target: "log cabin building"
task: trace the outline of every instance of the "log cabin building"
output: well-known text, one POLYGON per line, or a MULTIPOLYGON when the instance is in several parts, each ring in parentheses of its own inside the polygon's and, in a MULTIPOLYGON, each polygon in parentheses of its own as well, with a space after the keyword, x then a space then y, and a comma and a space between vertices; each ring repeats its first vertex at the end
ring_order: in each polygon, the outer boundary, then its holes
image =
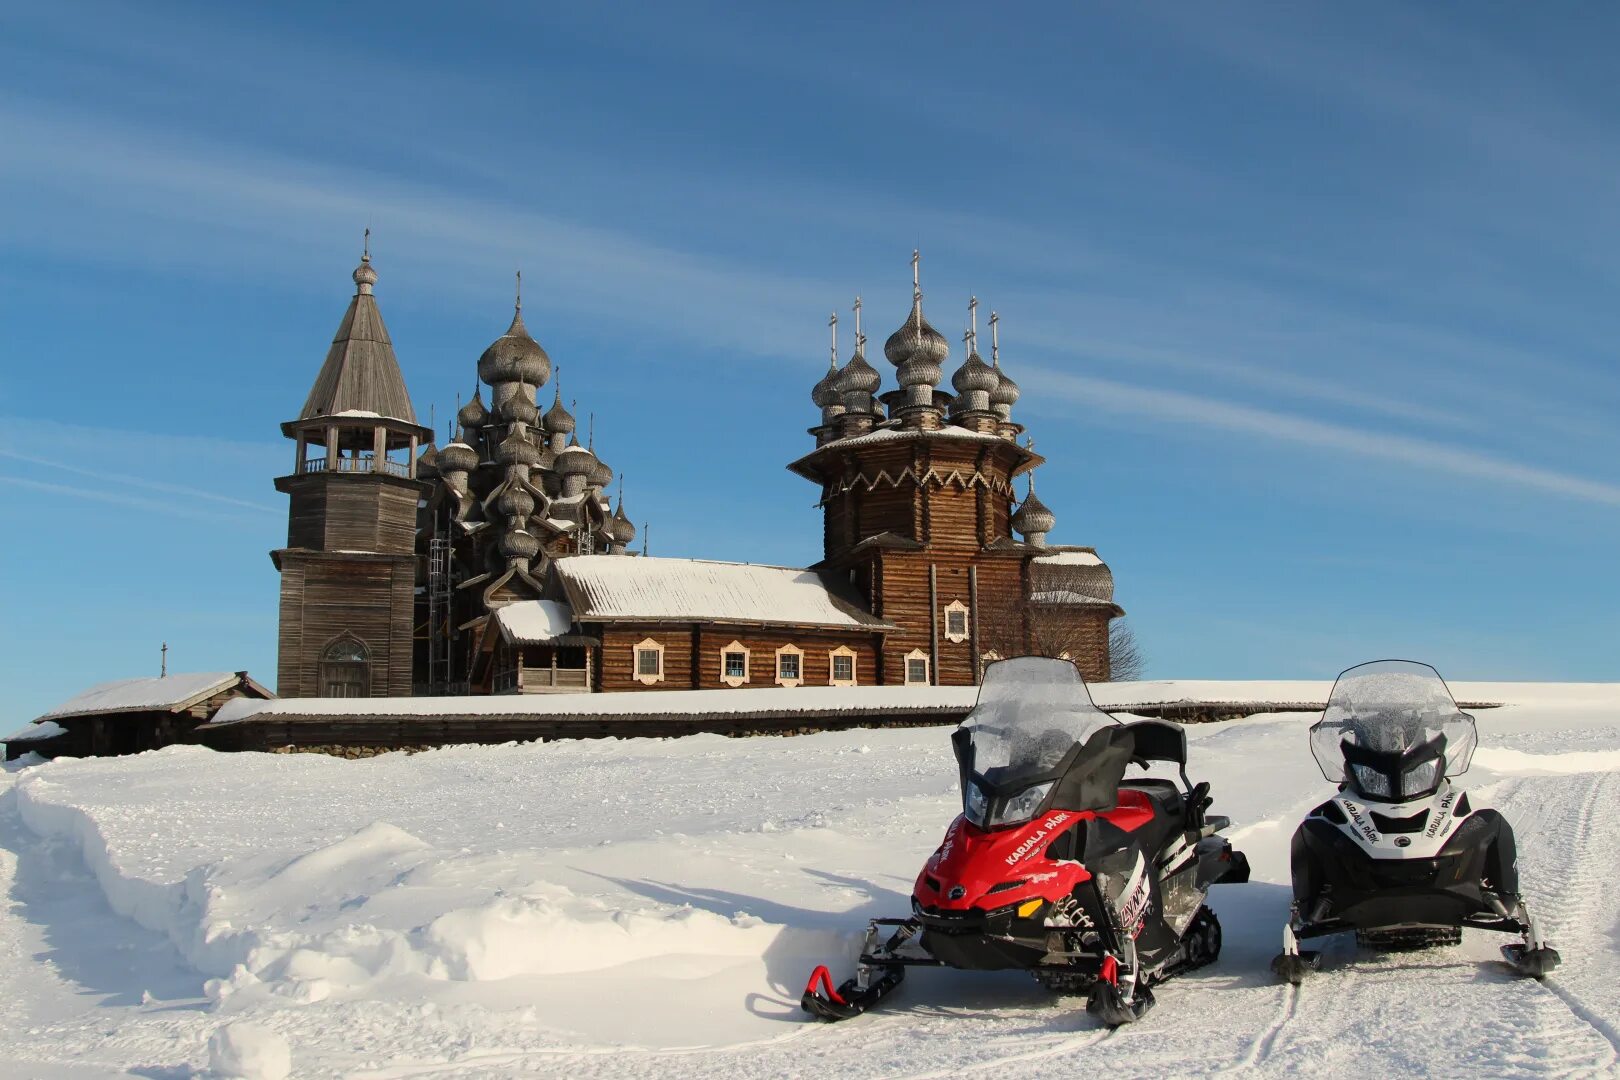
POLYGON ((282 576, 278 693, 285 698, 627 691, 785 686, 972 685, 988 660, 1033 650, 1068 654, 1092 681, 1109 677, 1108 624, 1117 615, 1111 572, 1093 549, 1049 544, 1056 518, 1035 494, 1033 472, 1043 462, 1012 415, 1021 391, 1001 365, 996 316, 991 314, 991 362, 977 351, 976 300, 970 303, 964 358, 942 390, 950 346, 924 315, 914 253, 912 309, 883 346, 899 385, 884 393, 881 374, 866 358, 857 299, 854 353, 840 363, 834 318, 830 366, 809 395, 819 412, 811 449, 788 467, 820 490, 824 557, 808 569, 649 556, 631 551, 637 529, 609 492, 616 476, 595 449, 593 424, 581 446, 576 416, 556 388, 542 411, 552 360, 523 324, 520 290, 510 326, 477 359, 475 389, 443 446, 418 422, 372 289, 378 280, 367 251, 352 276, 357 288, 299 417, 281 426, 296 446, 292 472, 274 482, 290 499, 287 544, 271 554, 282 576))

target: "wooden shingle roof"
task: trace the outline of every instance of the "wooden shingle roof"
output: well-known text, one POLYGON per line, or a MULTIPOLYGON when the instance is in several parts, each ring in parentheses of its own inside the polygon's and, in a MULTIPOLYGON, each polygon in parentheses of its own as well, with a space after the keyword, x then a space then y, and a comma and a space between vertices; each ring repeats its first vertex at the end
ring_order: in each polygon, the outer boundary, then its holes
POLYGON ((346 413, 367 413, 415 424, 416 418, 392 345, 370 286, 376 277, 367 260, 354 272, 358 288, 340 324, 324 362, 300 414, 300 420, 346 413))

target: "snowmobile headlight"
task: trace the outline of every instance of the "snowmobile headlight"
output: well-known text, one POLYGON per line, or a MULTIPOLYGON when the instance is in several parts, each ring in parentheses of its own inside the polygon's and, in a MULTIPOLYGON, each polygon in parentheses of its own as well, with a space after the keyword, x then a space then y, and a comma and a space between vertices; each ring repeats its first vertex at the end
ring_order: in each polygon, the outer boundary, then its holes
POLYGON ((1388 778, 1385 774, 1366 765, 1358 764, 1350 764, 1357 785, 1364 794, 1373 797, 1388 797, 1392 794, 1388 778))
POLYGON ((988 826, 987 813, 989 800, 980 787, 975 783, 969 781, 965 784, 964 793, 964 813, 968 820, 974 824, 984 827, 988 826))
POLYGON ((1402 777, 1402 794, 1410 796, 1429 791, 1437 785, 1440 761, 1436 758, 1416 765, 1406 770, 1402 777))
POLYGON ((990 823, 992 825, 1002 825, 1013 824, 1025 821, 1033 817, 1036 811, 1051 790, 1054 782, 1043 783, 1025 789, 1006 801, 990 823))

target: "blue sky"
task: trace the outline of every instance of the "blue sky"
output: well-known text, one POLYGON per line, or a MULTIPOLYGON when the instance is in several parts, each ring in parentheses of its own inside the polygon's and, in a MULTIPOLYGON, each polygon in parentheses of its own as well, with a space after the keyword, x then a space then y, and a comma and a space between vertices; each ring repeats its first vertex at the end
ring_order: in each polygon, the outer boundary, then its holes
POLYGON ((911 248, 921 246, 926 311, 955 341, 971 294, 1001 313, 1003 363, 1026 390, 1017 412, 1049 460, 1040 478, 1061 542, 1094 544, 1110 563, 1154 677, 1325 677, 1368 657, 1409 654, 1460 678, 1612 680, 1620 653, 1620 280, 1620 96, 1611 74, 1620 10, 1607 5, 1052 5, 999 13, 982 5, 650 6, 119 5, 66 1, 0 10, 0 454, 4 707, 20 722, 88 682, 155 671, 162 639, 180 670, 244 668, 273 681, 277 579, 266 553, 284 539, 284 500, 270 485, 293 455, 276 426, 297 413, 347 300, 363 227, 372 227, 379 299, 420 414, 444 420, 473 385, 476 357, 509 321, 512 270, 524 270, 526 321, 560 366, 564 394, 597 414, 598 449, 627 476, 627 509, 650 525, 652 553, 802 564, 819 557, 815 491, 782 468, 811 445, 809 388, 826 367, 826 315, 864 295, 868 335, 879 342, 906 315, 911 248))

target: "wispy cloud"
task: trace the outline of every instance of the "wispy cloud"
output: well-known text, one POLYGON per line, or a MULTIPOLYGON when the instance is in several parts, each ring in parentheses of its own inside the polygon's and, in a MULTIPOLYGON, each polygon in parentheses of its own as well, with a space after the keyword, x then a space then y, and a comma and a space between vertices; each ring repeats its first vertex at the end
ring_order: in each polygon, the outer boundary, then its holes
POLYGON ((12 476, 0 476, 0 483, 46 494, 68 497, 81 503, 86 501, 111 505, 167 516, 174 516, 217 523, 242 522, 246 516, 188 505, 182 502, 149 498, 96 488, 81 487, 12 476))
POLYGON ((112 484, 244 508, 260 512, 278 514, 282 511, 272 506, 183 485, 177 485, 132 475, 81 467, 58 461, 0 449, 0 456, 16 461, 90 478, 112 484))
POLYGON ((1529 489, 1595 504, 1620 507, 1620 485, 1529 465, 1425 439, 1358 428, 1312 418, 1168 390, 1139 387, 1113 381, 1069 375, 1042 369, 1032 369, 1022 383, 1037 390, 1031 405, 1038 412, 1057 401, 1245 434, 1259 439, 1283 441, 1366 458, 1376 459, 1523 489, 1529 489))

